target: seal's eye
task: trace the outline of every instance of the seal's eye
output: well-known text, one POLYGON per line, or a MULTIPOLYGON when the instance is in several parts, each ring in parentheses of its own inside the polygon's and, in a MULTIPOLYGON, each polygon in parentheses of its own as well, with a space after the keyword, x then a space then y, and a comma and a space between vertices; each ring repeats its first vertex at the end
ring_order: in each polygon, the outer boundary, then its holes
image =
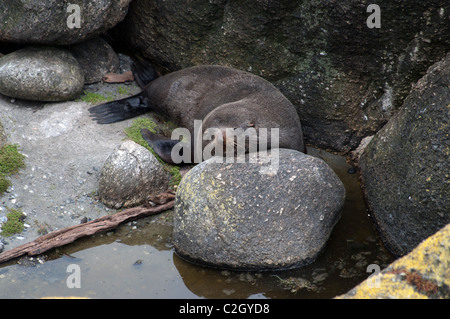
POLYGON ((251 127, 255 127, 255 124, 250 121, 247 121, 245 122, 238 127, 235 127, 234 130, 241 129, 245 131, 246 129, 251 127))

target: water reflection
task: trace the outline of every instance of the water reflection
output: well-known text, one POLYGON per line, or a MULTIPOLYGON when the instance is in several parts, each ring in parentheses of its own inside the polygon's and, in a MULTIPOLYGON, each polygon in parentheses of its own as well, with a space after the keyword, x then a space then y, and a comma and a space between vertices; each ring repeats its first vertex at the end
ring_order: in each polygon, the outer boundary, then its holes
POLYGON ((356 174, 348 174, 348 166, 343 158, 321 151, 310 149, 309 154, 320 157, 329 163, 342 180, 346 188, 347 196, 342 217, 332 233, 329 241, 322 254, 315 263, 304 268, 278 272, 240 272, 213 269, 191 264, 180 258, 173 252, 171 218, 170 212, 123 225, 114 231, 78 240, 74 243, 52 251, 46 255, 35 258, 26 257, 0 266, 0 298, 37 298, 51 296, 74 296, 96 298, 330 298, 346 292, 370 275, 366 271, 368 264, 377 264, 382 268, 394 260, 381 243, 367 214, 358 183, 356 174), (80 267, 80 278, 81 288, 68 288, 66 281, 71 274, 66 268, 73 263, 80 267))

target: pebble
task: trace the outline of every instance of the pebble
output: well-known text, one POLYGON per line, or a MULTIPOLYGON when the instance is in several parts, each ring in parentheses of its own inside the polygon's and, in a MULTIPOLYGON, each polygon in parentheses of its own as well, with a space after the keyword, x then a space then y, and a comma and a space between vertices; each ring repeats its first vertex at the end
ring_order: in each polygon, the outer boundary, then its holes
POLYGON ((143 261, 144 260, 139 259, 135 261, 133 265, 141 265, 143 261))
POLYGON ((328 274, 326 273, 321 273, 323 274, 319 274, 315 276, 314 275, 313 282, 316 283, 321 282, 325 280, 328 276, 328 274))
POLYGON ((235 290, 233 289, 223 289, 222 291, 225 295, 229 296, 233 294, 234 292, 235 294, 235 290))

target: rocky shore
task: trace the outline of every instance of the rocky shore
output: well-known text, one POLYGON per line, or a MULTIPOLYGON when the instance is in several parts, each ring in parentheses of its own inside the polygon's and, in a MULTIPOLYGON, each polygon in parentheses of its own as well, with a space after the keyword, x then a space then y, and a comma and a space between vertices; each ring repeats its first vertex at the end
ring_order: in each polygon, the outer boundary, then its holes
MULTIPOLYGON (((436 265, 446 258, 439 250, 442 245, 430 244, 427 238, 435 233, 448 244, 450 184, 449 171, 450 29, 448 22, 449 1, 434 1, 430 3, 393 1, 382 6, 383 24, 381 28, 368 28, 365 1, 353 1, 331 4, 327 1, 294 2, 290 1, 246 1, 234 4, 219 0, 185 6, 176 1, 157 2, 108 0, 99 4, 86 1, 69 8, 50 0, 38 0, 31 4, 4 2, 0 4, 0 146, 17 144, 26 166, 10 178, 11 184, 0 198, 0 224, 4 225, 11 210, 22 210, 26 229, 12 236, 0 236, 0 249, 11 249, 44 233, 108 214, 119 208, 142 203, 149 192, 158 192, 169 186, 170 175, 150 152, 131 141, 123 142, 132 120, 100 126, 89 118, 88 106, 131 95, 140 90, 135 83, 109 84, 100 82, 108 72, 124 73, 130 70, 130 59, 113 51, 120 49, 139 54, 154 64, 161 74, 199 64, 222 64, 257 74, 272 82, 294 105, 299 115, 307 142, 311 145, 347 155, 356 168, 371 216, 386 247, 399 258, 410 253, 418 267, 425 267, 421 249, 436 257, 436 265)), ((269 268, 269 264, 287 268, 313 262, 339 217, 339 211, 345 194, 329 168, 303 154, 283 154, 282 174, 263 185, 251 167, 245 172, 237 166, 227 175, 233 165, 218 168, 211 163, 203 163, 191 171, 181 183, 175 211, 175 250, 193 260, 226 267, 269 268), (270 224, 271 233, 261 237, 269 211, 289 219, 270 224), (255 260, 255 255, 275 255, 276 247, 284 247, 278 259, 255 260), (243 189, 251 206, 242 216, 243 189), (271 249, 264 251, 271 236, 279 241, 271 249), (271 199, 259 207, 255 200, 262 197, 271 199), (235 246, 236 255, 225 250, 235 246), (301 218, 294 212, 303 207, 301 218), (306 228, 288 227, 303 223, 306 228), (314 248, 308 246, 309 240, 317 244, 314 248), (206 225, 198 222, 199 215, 206 225)), ((412 298, 418 293, 430 298, 447 296, 449 269, 439 269, 440 278, 429 277, 432 270, 413 274, 396 264, 384 271, 384 279, 413 283, 414 293, 379 295, 412 298), (418 276, 438 287, 423 295, 418 276)), ((151 114, 144 116, 163 125, 163 120, 151 114)), ((353 290, 348 296, 363 296, 353 290)), ((408 259, 400 259, 399 263, 404 266, 408 259)))

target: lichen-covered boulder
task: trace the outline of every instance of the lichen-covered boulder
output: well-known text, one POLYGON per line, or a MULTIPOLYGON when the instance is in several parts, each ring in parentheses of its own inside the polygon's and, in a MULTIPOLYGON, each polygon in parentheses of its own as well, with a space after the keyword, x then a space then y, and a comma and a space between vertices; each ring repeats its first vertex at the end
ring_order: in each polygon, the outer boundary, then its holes
POLYGON ((314 261, 324 246, 334 226, 339 219, 345 196, 345 190, 342 183, 330 167, 322 160, 293 150, 279 149, 278 164, 272 166, 275 155, 273 149, 269 158, 272 164, 263 163, 266 157, 261 157, 255 162, 239 163, 244 157, 237 157, 234 163, 215 163, 213 158, 197 165, 184 176, 178 188, 175 206, 173 239, 176 252, 181 256, 191 261, 216 267, 236 269, 280 269, 304 266, 314 261))
POLYGON ((378 273, 374 273, 365 281, 345 294, 338 296, 341 299, 450 299, 450 224, 449 224, 425 240, 411 252, 407 255, 390 264, 387 268, 378 273))
POLYGON ((73 99, 81 93, 84 85, 84 74, 78 62, 70 52, 64 49, 43 46, 41 47, 29 47, 11 53, 0 58, 0 93, 10 97, 32 100, 43 101, 64 101, 73 99))
POLYGON ((450 53, 446 58, 430 67, 427 73, 415 86, 412 92, 406 99, 401 111, 378 132, 366 147, 359 160, 361 175, 369 208, 380 232, 381 237, 389 250, 396 255, 405 255, 426 238, 450 222, 450 187, 449 178, 450 166, 449 157, 450 151, 449 138, 450 118, 449 113, 450 91, 448 86, 450 82, 450 53))

